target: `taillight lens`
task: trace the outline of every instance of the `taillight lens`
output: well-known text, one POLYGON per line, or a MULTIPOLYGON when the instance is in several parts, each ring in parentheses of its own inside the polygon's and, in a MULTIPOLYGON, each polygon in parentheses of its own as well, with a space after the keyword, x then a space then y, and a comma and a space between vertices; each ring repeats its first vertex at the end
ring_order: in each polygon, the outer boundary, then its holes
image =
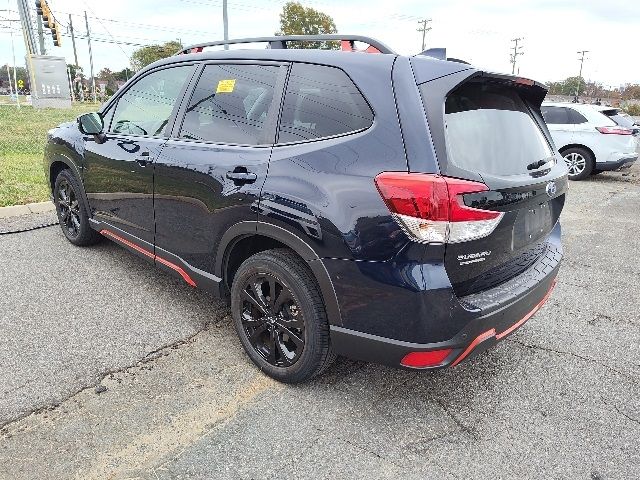
POLYGON ((616 127, 618 126, 614 127, 596 127, 596 130, 603 134, 626 135, 633 135, 633 130, 622 127, 616 127))
POLYGON ((409 237, 416 242, 437 244, 448 243, 459 243, 484 237, 491 234, 505 213, 495 211, 476 209, 463 204, 462 194, 487 191, 488 187, 482 183, 428 174, 397 172, 384 172, 376 176, 375 181, 378 190, 394 218, 409 237))

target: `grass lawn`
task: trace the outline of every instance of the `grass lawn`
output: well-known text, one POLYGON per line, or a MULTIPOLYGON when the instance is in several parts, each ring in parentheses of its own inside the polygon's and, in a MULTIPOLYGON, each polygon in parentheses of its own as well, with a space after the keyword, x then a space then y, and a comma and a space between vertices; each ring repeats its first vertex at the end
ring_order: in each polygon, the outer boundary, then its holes
POLYGON ((0 105, 0 207, 4 206, 43 201, 49 199, 49 192, 45 180, 43 166, 43 152, 46 139, 46 132, 50 129, 63 122, 75 119, 79 114, 97 110, 98 106, 94 104, 76 104, 70 109, 35 109, 29 106, 24 106, 19 110, 13 105, 0 105))

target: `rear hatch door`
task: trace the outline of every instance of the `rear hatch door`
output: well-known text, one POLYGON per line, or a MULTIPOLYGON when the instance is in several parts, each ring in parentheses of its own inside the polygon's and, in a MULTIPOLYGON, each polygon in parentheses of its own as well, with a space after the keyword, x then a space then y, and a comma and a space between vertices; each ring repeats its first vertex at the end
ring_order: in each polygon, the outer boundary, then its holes
MULTIPOLYGON (((468 180, 486 184, 486 191, 459 195, 458 201, 469 207, 500 212, 502 216, 492 232, 484 237, 466 241, 446 243, 445 266, 457 296, 464 296, 494 287, 520 274, 545 253, 547 238, 557 222, 563 207, 567 186, 567 172, 564 163, 558 156, 540 112, 540 106, 546 92, 544 87, 531 81, 514 77, 475 72, 458 84, 452 85, 444 97, 443 139, 434 141, 441 175, 468 180)), ((436 102, 431 96, 442 89, 429 82, 419 86, 425 105, 436 102)), ((430 124, 433 133, 434 112, 430 112, 430 124)), ((441 82, 451 81, 445 78, 441 82)))

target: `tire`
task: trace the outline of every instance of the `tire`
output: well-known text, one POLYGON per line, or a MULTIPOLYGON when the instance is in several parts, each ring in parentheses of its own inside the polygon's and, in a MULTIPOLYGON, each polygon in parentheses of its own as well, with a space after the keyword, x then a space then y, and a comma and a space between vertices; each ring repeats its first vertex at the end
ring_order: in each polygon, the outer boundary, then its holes
POLYGON ((231 310, 236 331, 247 354, 256 365, 269 376, 284 383, 298 383, 309 379, 325 370, 336 357, 331 351, 329 328, 325 308, 319 288, 307 264, 289 249, 274 249, 255 254, 240 265, 235 275, 231 289, 231 310))
POLYGON ((562 152, 562 155, 569 170, 569 174, 568 179, 578 181, 590 176, 593 171, 595 166, 595 160, 591 152, 583 148, 577 147, 573 147, 567 149, 562 152))
POLYGON ((66 238, 73 244, 79 246, 87 246, 95 244, 102 239, 102 236, 92 229, 89 224, 89 218, 83 201, 80 196, 82 191, 79 183, 69 169, 65 169, 60 172, 55 180, 53 192, 54 202, 62 231, 66 238))

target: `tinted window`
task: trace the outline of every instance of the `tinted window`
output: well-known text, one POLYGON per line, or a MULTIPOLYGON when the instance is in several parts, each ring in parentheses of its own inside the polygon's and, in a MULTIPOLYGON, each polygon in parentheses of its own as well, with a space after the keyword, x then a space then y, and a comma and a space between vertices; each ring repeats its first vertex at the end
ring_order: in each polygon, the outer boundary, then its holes
POLYGON ((577 124, 586 123, 587 119, 580 113, 572 108, 568 108, 569 122, 572 124, 577 124))
POLYGON ((527 165, 552 158, 553 154, 542 132, 516 89, 493 84, 473 83, 464 84, 447 97, 445 106, 446 138, 449 161, 460 168, 469 171, 503 176, 528 173, 527 165))
POLYGON ((190 76, 195 68, 191 65, 163 69, 149 74, 144 77, 131 86, 118 100, 111 124, 110 132, 137 135, 161 136, 165 134, 165 130, 177 99, 181 92, 185 82, 190 76))
POLYGON ((287 86, 278 138, 278 143, 297 142, 343 134, 368 128, 373 123, 373 113, 366 101, 355 85, 343 71, 337 68, 304 64, 293 64, 287 86))
POLYGON ((274 87, 280 67, 255 65, 207 65, 198 81, 188 106, 179 136, 188 139, 211 142, 255 145, 259 144, 274 95, 274 87))
POLYGON ((572 123, 569 118, 569 114, 566 108, 560 107, 542 106, 541 109, 544 119, 547 124, 568 124, 572 123))
POLYGON ((618 111, 614 111, 611 113, 607 112, 603 112, 610 118, 618 125, 624 127, 630 128, 634 127, 634 122, 632 118, 628 115, 624 113, 618 111))

